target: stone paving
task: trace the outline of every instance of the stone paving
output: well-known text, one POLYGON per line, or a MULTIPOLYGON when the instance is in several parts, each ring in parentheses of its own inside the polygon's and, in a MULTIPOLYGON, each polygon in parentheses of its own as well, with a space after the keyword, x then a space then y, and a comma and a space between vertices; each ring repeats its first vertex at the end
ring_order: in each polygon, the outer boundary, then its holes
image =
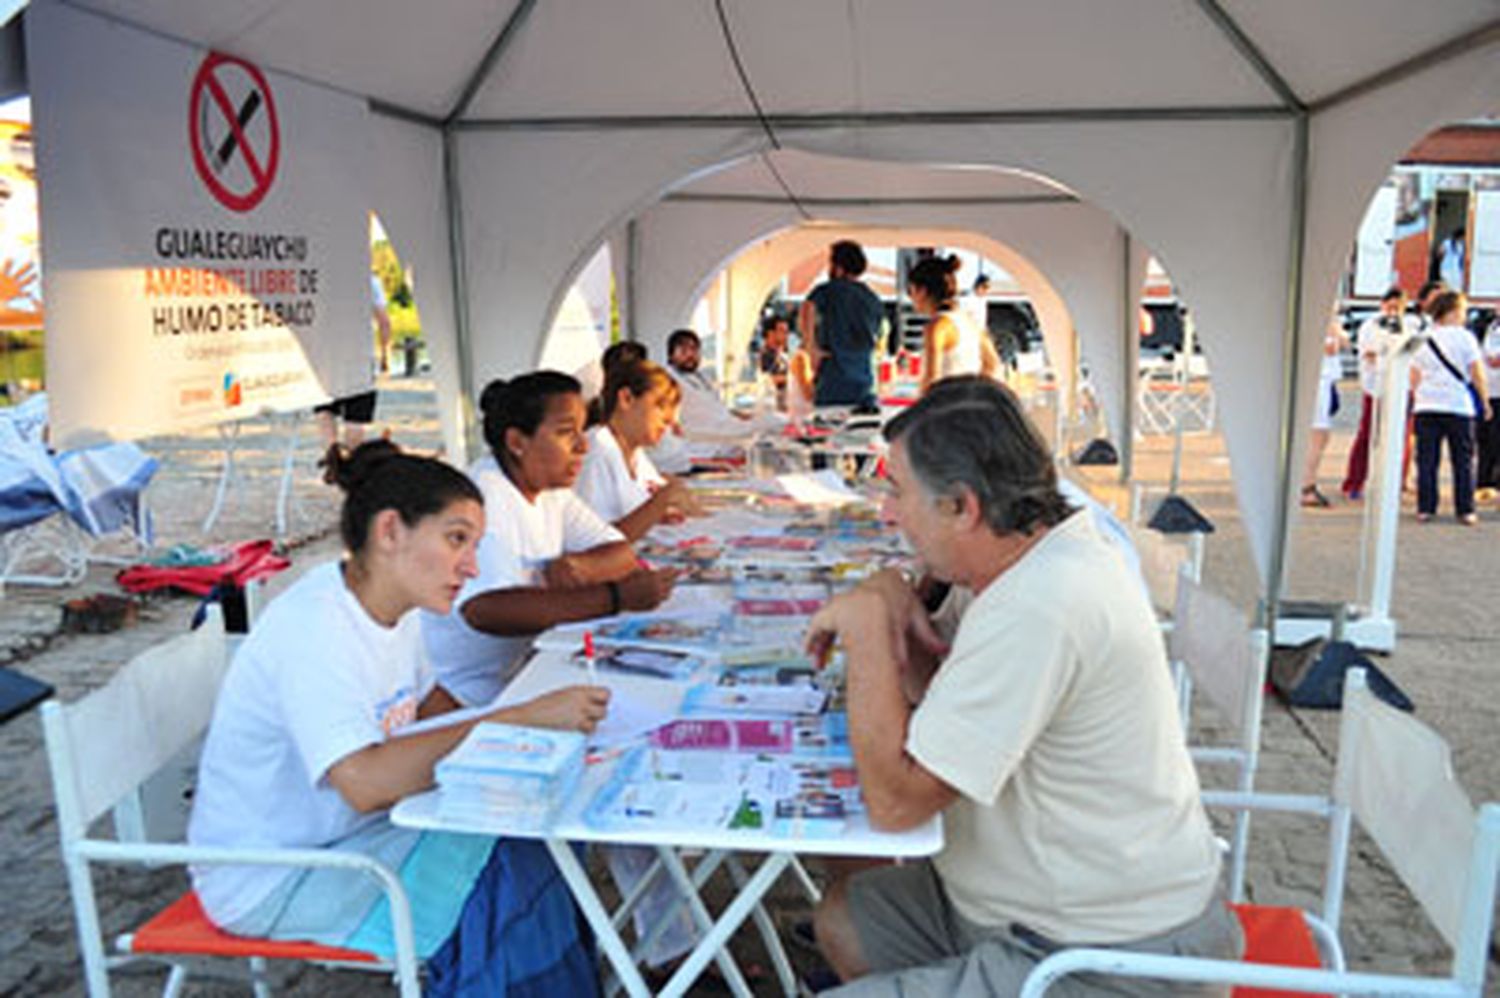
MULTIPOLYGON (((1417 713, 1452 744, 1455 770, 1475 800, 1500 800, 1500 621, 1488 576, 1500 562, 1500 515, 1490 508, 1476 531, 1443 519, 1421 527, 1403 517, 1394 613, 1402 631, 1396 651, 1380 664, 1417 703, 1417 713)), ((40 727, 34 712, 0 727, 0 891, 7 916, 0 924, 0 995, 82 994, 75 931, 58 849, 40 727)), ((0 660, 54 684, 63 700, 72 700, 103 683, 121 662, 184 627, 197 601, 163 596, 146 601, 136 626, 106 635, 60 635, 60 604, 72 594, 113 590, 110 571, 96 569, 76 592, 13 587, 0 600, 0 660)), ((235 541, 270 534, 284 436, 261 425, 241 433, 241 495, 208 539, 198 529, 212 499, 219 452, 213 430, 145 442, 165 463, 151 494, 159 543, 235 541)), ((1342 929, 1350 961, 1356 967, 1395 971, 1433 971, 1446 966, 1448 951, 1369 841, 1360 837, 1352 856, 1342 929)), ((1208 433, 1189 437, 1183 493, 1218 525, 1208 544, 1205 580, 1243 607, 1253 605, 1257 584, 1234 505, 1221 439, 1208 433)), ((1248 883, 1255 900, 1313 905, 1320 893, 1326 838, 1316 820, 1257 817, 1253 828, 1248 883)), ((1290 710, 1267 700, 1259 788, 1291 792, 1326 791, 1336 748, 1337 714, 1290 710)), ((1296 598, 1347 599, 1358 565, 1359 508, 1343 505, 1300 517, 1288 591, 1296 598)), ((288 538, 295 567, 277 579, 273 592, 309 565, 336 555, 334 491, 317 481, 313 466, 318 452, 314 431, 304 424, 297 451, 296 512, 288 538)), ((138 923, 175 897, 186 881, 179 870, 98 869, 95 878, 103 924, 114 933, 138 923)), ((430 382, 384 381, 378 418, 406 445, 437 450, 439 437, 430 382)), ((330 972, 296 965, 277 969, 279 992, 300 995, 351 995, 390 990, 370 975, 330 972)), ((1152 436, 1138 446, 1138 478, 1159 486, 1168 476, 1169 439, 1152 436)), ((144 964, 115 972, 115 991, 124 995, 156 993, 164 980, 161 969, 144 964)), ((244 994, 245 986, 228 980, 195 976, 189 994, 244 994)), ((1333 495, 1348 433, 1339 433, 1325 463, 1324 491, 1333 495)), ((786 884, 775 895, 780 918, 795 918, 804 906, 786 884)), ((1106 469, 1084 469, 1093 486, 1124 504, 1106 469)), ((748 933, 736 947, 745 963, 766 962, 748 933)), ((1194 726, 1208 740, 1219 730, 1206 709, 1194 726)), ((1500 967, 1492 958, 1490 994, 1500 994, 1500 967)), ((696 991, 718 994, 722 989, 707 983, 696 991)))

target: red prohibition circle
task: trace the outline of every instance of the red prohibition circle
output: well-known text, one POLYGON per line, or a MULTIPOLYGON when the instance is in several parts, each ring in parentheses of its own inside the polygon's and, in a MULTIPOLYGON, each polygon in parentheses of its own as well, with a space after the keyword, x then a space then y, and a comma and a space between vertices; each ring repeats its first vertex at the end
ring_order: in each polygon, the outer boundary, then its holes
POLYGON ((216 200, 235 212, 247 212, 260 203, 269 191, 276 177, 280 148, 279 123, 272 93, 266 78, 257 66, 238 57, 211 51, 198 69, 191 87, 189 111, 189 137, 194 166, 200 178, 216 200), (255 89, 251 93, 264 107, 268 122, 269 150, 256 150, 245 134, 240 117, 214 72, 223 65, 235 65, 249 76, 255 89), (240 156, 253 181, 248 191, 237 191, 225 184, 209 160, 202 124, 205 98, 217 108, 230 132, 230 156, 240 156))

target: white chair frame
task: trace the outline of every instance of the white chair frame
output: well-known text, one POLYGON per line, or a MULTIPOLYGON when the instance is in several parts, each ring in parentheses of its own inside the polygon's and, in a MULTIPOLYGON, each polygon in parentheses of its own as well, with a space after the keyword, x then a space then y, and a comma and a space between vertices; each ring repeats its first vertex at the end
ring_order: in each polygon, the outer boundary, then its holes
MULTIPOLYGON (((130 954, 131 935, 118 937, 124 955, 106 955, 90 867, 96 863, 151 865, 221 864, 354 869, 377 880, 390 906, 396 951, 395 963, 332 964, 393 973, 402 998, 418 998, 420 991, 410 903, 398 876, 382 863, 361 855, 314 849, 221 848, 141 841, 141 788, 154 774, 204 734, 226 663, 222 618, 215 607, 199 631, 173 638, 133 659, 104 687, 72 705, 50 700, 40 708, 52 778, 62 854, 74 910, 88 993, 95 998, 107 998, 110 992, 108 973, 111 968, 144 959, 163 961, 171 966, 163 995, 177 996, 188 976, 187 966, 163 954, 130 954), (89 836, 89 826, 113 809, 116 839, 89 836), (91 771, 89 762, 109 759, 109 773, 91 771), (145 698, 170 687, 173 697, 145 698)), ((257 997, 267 995, 264 958, 250 958, 250 975, 257 997)))
MULTIPOLYGON (((1270 644, 1266 630, 1247 628, 1236 609, 1194 580, 1186 564, 1179 575, 1174 627, 1169 636, 1173 674, 1177 687, 1179 713, 1185 734, 1188 738, 1194 690, 1198 688, 1235 728, 1235 743, 1228 745, 1189 745, 1191 757, 1201 766, 1235 768, 1234 789, 1244 794, 1253 791, 1259 763, 1265 680, 1270 644)), ((1231 902, 1243 902, 1251 815, 1250 809, 1238 809, 1229 846, 1230 869, 1228 882, 1231 902)))
POLYGON ((1500 803, 1488 803, 1475 810, 1453 780, 1446 745, 1430 776, 1442 792, 1432 799, 1443 813, 1432 817, 1441 830, 1423 842, 1442 867, 1437 877, 1432 866, 1411 870, 1413 842, 1403 840, 1412 823, 1407 814, 1386 815, 1366 809, 1370 786, 1387 787, 1381 762, 1368 762, 1362 749, 1366 738, 1379 742, 1419 731, 1430 741, 1437 737, 1415 720, 1378 701, 1369 691, 1363 669, 1353 669, 1346 676, 1338 762, 1331 799, 1260 795, 1223 795, 1214 803, 1317 813, 1325 808, 1331 820, 1330 866, 1325 876, 1325 920, 1337 928, 1351 820, 1356 816, 1391 860, 1402 880, 1453 947, 1454 955, 1448 976, 1434 977, 1347 971, 1340 964, 1326 969, 1293 968, 1219 960, 1173 957, 1094 948, 1070 949, 1047 957, 1031 972, 1020 994, 1022 998, 1040 998, 1054 981, 1073 973, 1095 973, 1168 980, 1224 983, 1291 991, 1340 994, 1477 998, 1483 996, 1497 886, 1500 882, 1500 803), (1394 857, 1388 843, 1396 843, 1400 860, 1394 857))

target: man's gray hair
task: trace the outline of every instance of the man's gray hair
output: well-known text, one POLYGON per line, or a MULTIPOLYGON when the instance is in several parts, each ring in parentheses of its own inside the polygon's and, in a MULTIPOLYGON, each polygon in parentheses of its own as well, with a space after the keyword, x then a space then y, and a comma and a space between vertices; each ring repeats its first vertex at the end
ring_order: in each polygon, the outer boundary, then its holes
POLYGON ((976 375, 943 379, 932 385, 925 397, 887 424, 883 433, 890 442, 902 441, 908 463, 922 486, 934 496, 957 496, 964 486, 977 496, 985 522, 998 534, 1032 533, 1039 527, 1052 527, 1074 512, 1059 491, 1057 474, 1049 449, 1012 392, 994 380, 976 375))

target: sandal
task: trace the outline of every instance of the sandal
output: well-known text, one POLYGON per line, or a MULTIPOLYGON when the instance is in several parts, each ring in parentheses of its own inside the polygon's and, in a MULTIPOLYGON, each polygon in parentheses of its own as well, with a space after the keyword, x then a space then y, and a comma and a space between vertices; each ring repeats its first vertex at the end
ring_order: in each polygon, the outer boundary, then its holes
POLYGON ((1416 515, 1416 521, 1419 523, 1426 523, 1431 521, 1433 516, 1431 513, 1418 512, 1416 515))
POLYGON ((1314 484, 1305 486, 1301 490, 1300 504, 1304 507, 1317 508, 1329 508, 1332 504, 1329 499, 1321 493, 1317 486, 1314 484))
POLYGON ((1479 522, 1478 514, 1474 512, 1459 515, 1458 519, 1461 524, 1468 526, 1477 526, 1479 522))

